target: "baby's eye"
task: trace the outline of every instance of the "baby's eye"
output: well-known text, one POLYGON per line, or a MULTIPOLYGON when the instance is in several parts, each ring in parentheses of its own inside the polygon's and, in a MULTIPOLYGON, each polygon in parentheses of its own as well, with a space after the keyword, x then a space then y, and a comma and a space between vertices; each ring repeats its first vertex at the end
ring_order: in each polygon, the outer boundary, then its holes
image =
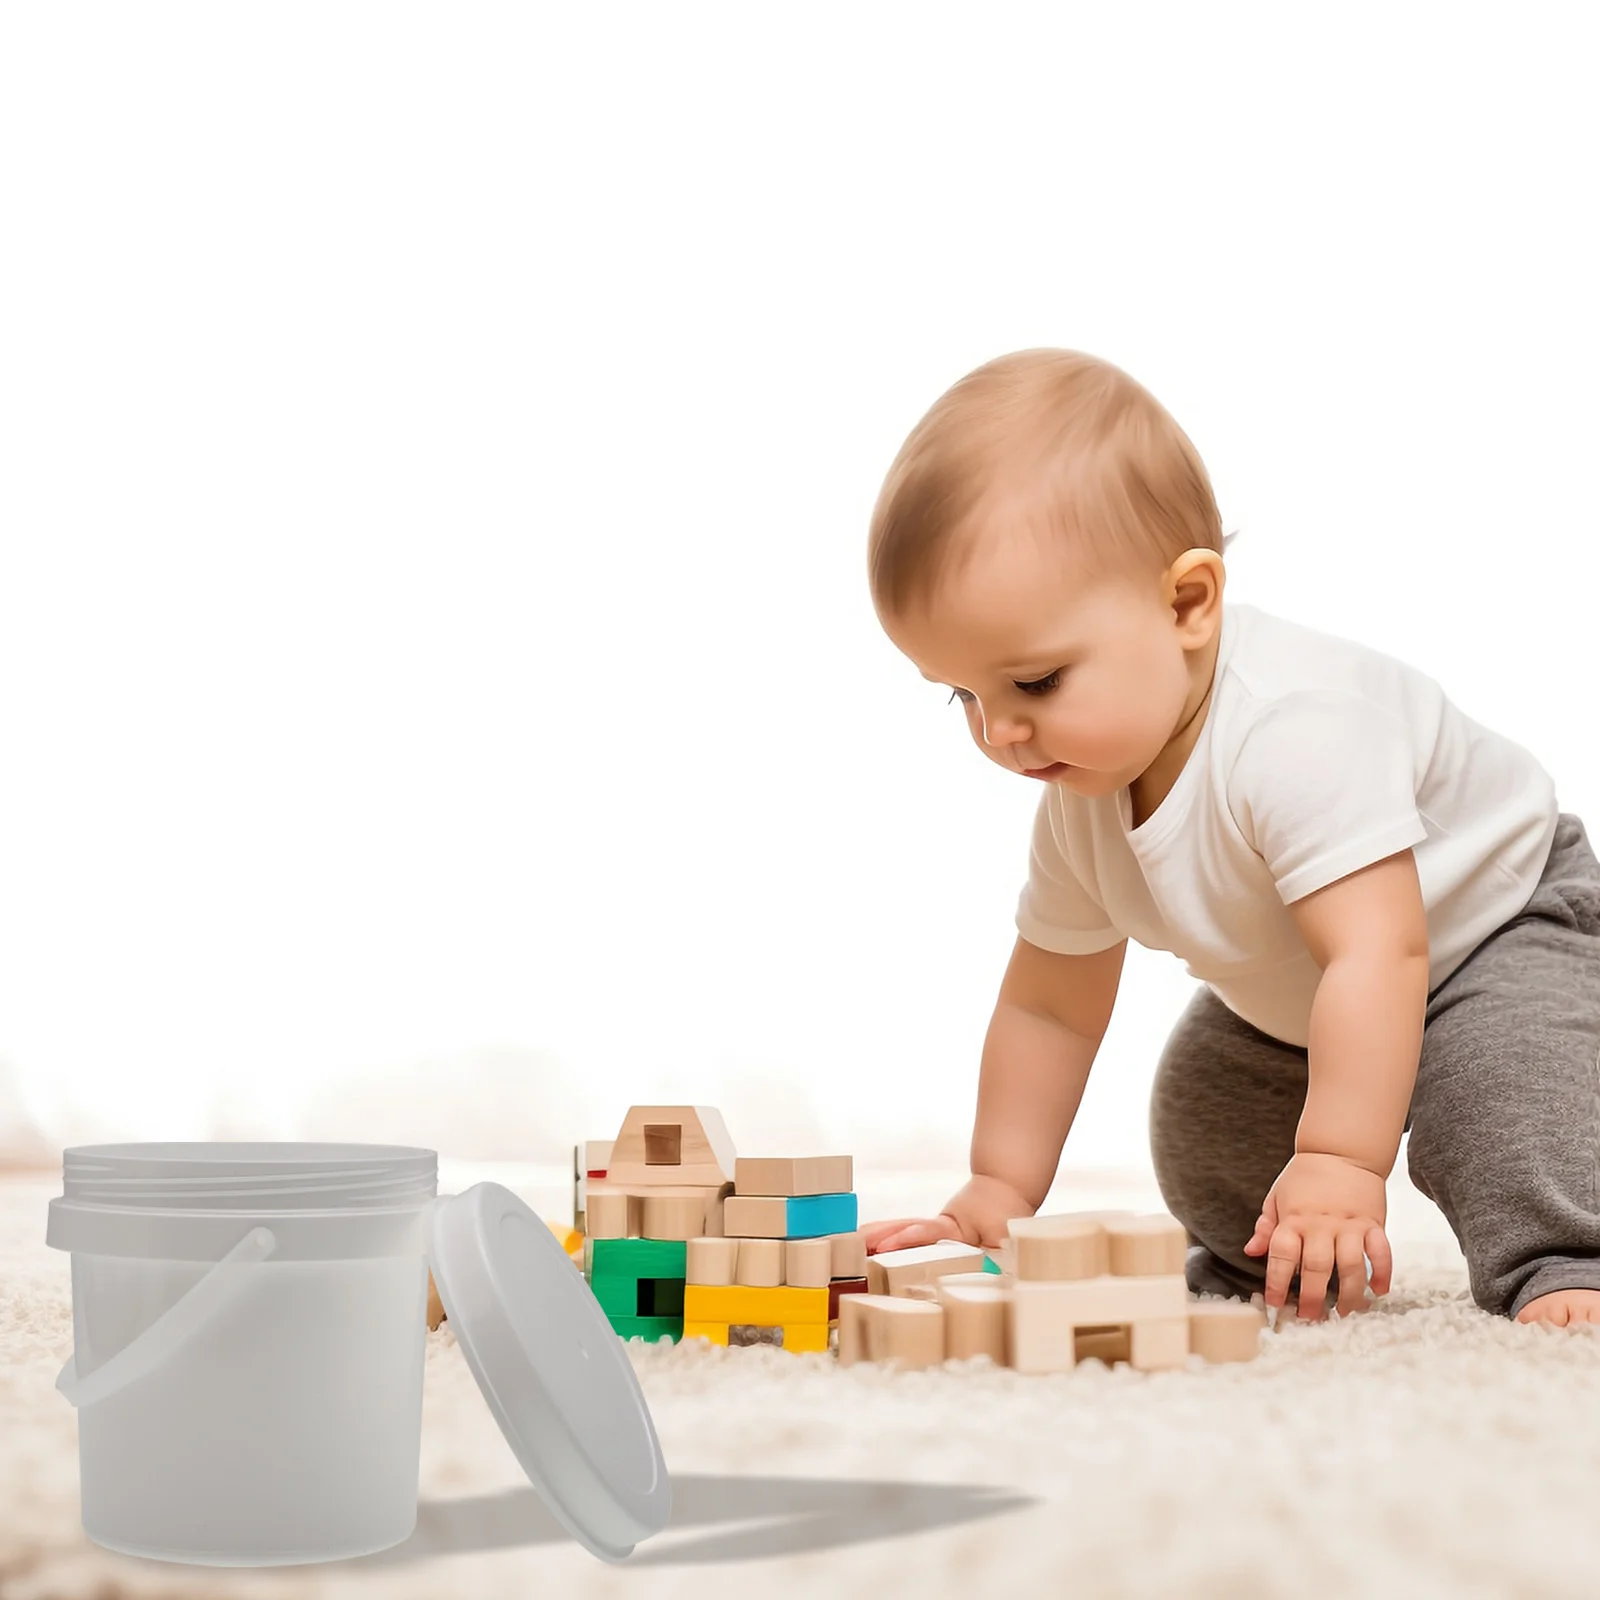
POLYGON ((1062 672, 1058 669, 1044 678, 1030 683, 1017 683, 1016 687, 1029 694, 1041 694, 1048 693, 1059 685, 1062 672))
MULTIPOLYGON (((1030 695, 1041 696, 1050 692, 1060 685, 1061 669, 1057 669, 1044 678, 1026 683, 1016 683, 1017 688, 1030 695)), ((958 699, 965 703, 971 703, 974 698, 968 691, 957 688, 953 690, 950 703, 958 699)))

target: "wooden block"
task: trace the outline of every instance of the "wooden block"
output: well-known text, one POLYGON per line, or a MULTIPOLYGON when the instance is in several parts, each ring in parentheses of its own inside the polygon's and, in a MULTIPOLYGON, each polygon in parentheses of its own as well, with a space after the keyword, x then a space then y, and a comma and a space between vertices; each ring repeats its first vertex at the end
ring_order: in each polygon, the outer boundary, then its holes
POLYGON ((1220 1363, 1254 1360, 1260 1351, 1260 1338, 1268 1323, 1263 1307, 1236 1300, 1192 1301, 1188 1308, 1190 1349, 1208 1362, 1220 1363))
POLYGON ((726 1323, 706 1322, 692 1322, 686 1319, 683 1324, 682 1339, 702 1338, 718 1345, 727 1346, 729 1342, 729 1327, 726 1323))
POLYGON ((638 1239, 599 1239, 585 1242, 591 1249, 589 1276, 602 1275, 630 1276, 636 1278, 685 1278, 687 1243, 678 1241, 654 1241, 638 1239))
POLYGON ((1009 1293, 1002 1289, 965 1283, 956 1284, 947 1276, 932 1286, 945 1314, 945 1352, 947 1358, 968 1359, 980 1355, 988 1356, 997 1366, 1006 1366, 1009 1293))
POLYGON ((798 1197, 762 1197, 731 1195, 724 1201, 723 1228, 727 1234, 741 1237, 794 1238, 822 1236, 855 1230, 857 1221, 857 1197, 851 1193, 798 1197))
POLYGON ((830 1276, 835 1279, 852 1279, 866 1276, 868 1259, 863 1231, 858 1229, 828 1235, 832 1249, 830 1276))
POLYGON ((1186 1315, 1169 1318, 1143 1318, 1131 1323, 1130 1362, 1135 1369, 1146 1371, 1184 1367, 1190 1352, 1188 1319, 1186 1315))
POLYGON ((783 1244, 783 1281, 795 1289, 826 1289, 833 1280, 833 1242, 825 1237, 818 1239, 784 1239, 783 1244))
POLYGON ((683 1314, 687 1321, 769 1326, 828 1321, 829 1290, 802 1288, 686 1285, 683 1314))
POLYGON ((655 1240, 686 1241, 706 1234, 707 1191, 691 1191, 684 1194, 647 1193, 642 1196, 641 1237, 655 1240))
POLYGON ((787 1237, 787 1198, 770 1198, 741 1196, 736 1193, 724 1204, 724 1229, 729 1236, 783 1239, 787 1237))
MULTIPOLYGON (((598 1240, 614 1240, 637 1236, 632 1211, 634 1204, 626 1193, 591 1185, 585 1208, 585 1233, 587 1238, 598 1240)), ((642 1223, 642 1207, 638 1220, 642 1223)))
POLYGON ((890 1298, 867 1293, 852 1293, 842 1297, 837 1301, 839 1329, 837 1356, 840 1367, 870 1359, 866 1320, 870 1304, 876 1300, 890 1298))
POLYGON ((863 1275, 852 1278, 833 1278, 828 1285, 829 1301, 829 1322, 839 1320, 841 1297, 868 1292, 868 1281, 863 1275))
POLYGON ((828 1348, 829 1325, 825 1323, 790 1323, 781 1326, 782 1348, 795 1353, 825 1353, 828 1348))
POLYGON ((576 1148, 576 1164, 579 1174, 590 1179, 605 1179, 607 1170, 613 1146, 613 1140, 587 1140, 576 1148))
POLYGON ((1097 1278, 1110 1272, 1109 1242, 1104 1224, 1088 1215, 1061 1214, 1009 1220, 1008 1231, 1015 1252, 1015 1274, 1019 1281, 1058 1282, 1097 1278))
POLYGON ((630 1106, 608 1159, 607 1181, 621 1186, 651 1187, 666 1184, 691 1185, 719 1185, 732 1182, 736 1159, 734 1147, 721 1115, 715 1108, 703 1106, 651 1106, 630 1106), (650 1153, 661 1154, 667 1146, 671 1128, 676 1127, 680 1160, 676 1165, 662 1165, 649 1160, 650 1153), (646 1127, 655 1130, 647 1151, 646 1127))
POLYGON ((740 1240, 726 1237, 701 1236, 687 1241, 685 1274, 687 1283, 714 1286, 725 1286, 735 1284, 737 1277, 737 1264, 740 1240))
POLYGON ((735 1168, 735 1194, 741 1196, 801 1196, 843 1193, 853 1190, 853 1158, 845 1155, 798 1158, 737 1158, 735 1168))
POLYGON ((897 1362, 905 1368, 940 1365, 944 1360, 944 1307, 933 1301, 916 1301, 900 1294, 868 1294, 862 1297, 866 1312, 867 1359, 871 1362, 897 1362))
POLYGON ((907 1284, 899 1291, 904 1297, 934 1302, 938 1301, 938 1292, 934 1282, 912 1282, 907 1284))
POLYGON ((985 1270, 945 1274, 934 1280, 934 1286, 940 1290, 947 1286, 991 1289, 1000 1288, 1009 1291, 1015 1280, 1002 1274, 997 1274, 985 1270))
POLYGON ((446 1316, 436 1285, 430 1270, 428 1274, 428 1282, 426 1316, 426 1325, 429 1331, 435 1331, 446 1316))
POLYGON ((1053 1282, 1019 1280, 1011 1290, 1008 1364, 1022 1372, 1057 1372, 1070 1370, 1077 1360, 1076 1329, 1104 1328, 1151 1318, 1186 1318, 1189 1298, 1182 1276, 1114 1277, 1108 1275, 1084 1280, 1053 1282))
POLYGON ((1185 1279, 1179 1275, 1166 1275, 1118 1277, 1107 1275, 1091 1279, 1056 1282, 1017 1281, 1011 1291, 1019 1303, 1046 1307, 1074 1325, 1117 1325, 1145 1318, 1187 1317, 1189 1300, 1185 1279))
POLYGON ((740 1238, 735 1241, 738 1250, 735 1283, 741 1286, 763 1288, 778 1287, 784 1283, 784 1241, 776 1238, 740 1238))
POLYGON ((956 1241, 941 1241, 930 1245, 878 1253, 868 1257, 866 1274, 871 1292, 878 1294, 903 1294, 907 1284, 928 1281, 948 1273, 980 1270, 984 1255, 983 1249, 956 1241))
POLYGON ((1187 1230, 1169 1215, 1163 1213, 1109 1221, 1104 1225, 1109 1247, 1109 1271, 1114 1275, 1135 1275, 1184 1274, 1188 1247, 1187 1230))
POLYGON ((682 1161, 682 1123, 655 1124, 647 1123, 642 1127, 646 1166, 680 1166, 682 1161))
POLYGON ((1073 1358, 1075 1363, 1098 1358, 1108 1366, 1131 1360, 1132 1351, 1131 1328, 1126 1325, 1100 1327, 1088 1326, 1076 1328, 1073 1333, 1073 1358))

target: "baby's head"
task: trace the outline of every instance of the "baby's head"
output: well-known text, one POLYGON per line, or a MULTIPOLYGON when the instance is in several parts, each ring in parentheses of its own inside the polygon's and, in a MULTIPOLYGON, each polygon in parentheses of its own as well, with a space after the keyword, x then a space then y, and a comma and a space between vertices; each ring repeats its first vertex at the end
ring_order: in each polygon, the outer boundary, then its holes
POLYGON ((1156 399, 1120 369, 1089 354, 1040 348, 1006 355, 979 367, 948 390, 913 429, 891 467, 872 516, 867 557, 874 610, 890 639, 930 681, 949 684, 963 702, 972 736, 990 759, 1012 771, 1071 764, 1052 778, 1079 794, 1103 794, 1129 784, 1152 765, 1208 687, 1220 628, 1224 537, 1208 474, 1191 441, 1156 399))

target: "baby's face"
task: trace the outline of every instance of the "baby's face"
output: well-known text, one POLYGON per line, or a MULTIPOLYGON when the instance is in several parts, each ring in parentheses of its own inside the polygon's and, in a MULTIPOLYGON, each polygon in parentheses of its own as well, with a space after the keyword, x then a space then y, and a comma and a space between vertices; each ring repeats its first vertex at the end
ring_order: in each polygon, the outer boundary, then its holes
POLYGON ((930 681, 951 686, 962 706, 972 738, 990 760, 1013 772, 1055 767, 1042 778, 1087 796, 1113 793, 1145 773, 1181 724, 1190 679, 1172 605, 1165 601, 1158 579, 1101 578, 1093 582, 1017 542, 976 555, 968 571, 928 609, 914 616, 881 619, 891 640, 930 681))

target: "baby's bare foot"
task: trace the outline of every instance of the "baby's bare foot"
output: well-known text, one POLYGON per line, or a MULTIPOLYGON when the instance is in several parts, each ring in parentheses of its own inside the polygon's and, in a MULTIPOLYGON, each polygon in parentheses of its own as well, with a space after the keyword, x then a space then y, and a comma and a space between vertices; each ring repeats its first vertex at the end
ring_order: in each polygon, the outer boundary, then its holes
POLYGON ((1561 1326, 1588 1324, 1600 1326, 1600 1290, 1580 1289, 1558 1290, 1541 1296, 1529 1302, 1517 1315, 1516 1320, 1523 1323, 1539 1322, 1561 1326))

